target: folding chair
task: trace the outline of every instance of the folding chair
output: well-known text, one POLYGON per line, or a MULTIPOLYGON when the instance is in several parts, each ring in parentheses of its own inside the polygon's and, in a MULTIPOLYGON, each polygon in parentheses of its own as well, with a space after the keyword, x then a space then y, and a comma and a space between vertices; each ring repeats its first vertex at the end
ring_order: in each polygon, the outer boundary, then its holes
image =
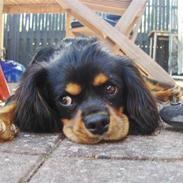
MULTIPOLYGON (((84 25, 95 33, 95 35, 112 47, 112 49, 126 55, 134 61, 146 77, 153 79, 171 88, 175 86, 175 81, 169 76, 167 72, 162 69, 154 60, 137 46, 134 43, 135 37, 136 39, 138 25, 143 14, 144 10, 147 0, 131 0, 129 5, 125 12, 120 19, 115 27, 114 27, 98 16, 90 8, 83 4, 82 0, 56 0, 65 10, 69 14, 76 18, 84 25)), ((101 1, 97 1, 87 0, 91 3, 96 4, 101 1)), ((114 0, 109 2, 116 3, 118 1, 114 0)), ((106 5, 107 8, 107 2, 106 5)), ((105 1, 108 2, 110 1, 105 1)))
MULTIPOLYGON (((170 88, 173 88, 175 85, 175 81, 170 77, 168 73, 161 68, 152 58, 143 51, 136 45, 135 46, 134 41, 137 35, 138 26, 142 17, 147 0, 86 0, 35 0, 37 1, 29 0, 25 1, 19 0, 1 0, 0 3, 4 1, 5 6, 3 12, 10 13, 30 12, 35 13, 61 12, 66 11, 68 15, 68 21, 73 16, 76 18, 91 31, 100 39, 110 46, 111 46, 113 51, 118 54, 122 54, 126 55, 134 61, 138 67, 141 72, 147 77, 157 81, 165 85, 170 88), (115 28, 100 17, 95 14, 95 11, 106 12, 110 12, 111 14, 115 14, 122 15, 115 28)), ((67 20, 67 33, 73 30, 69 30, 69 24, 67 20)))

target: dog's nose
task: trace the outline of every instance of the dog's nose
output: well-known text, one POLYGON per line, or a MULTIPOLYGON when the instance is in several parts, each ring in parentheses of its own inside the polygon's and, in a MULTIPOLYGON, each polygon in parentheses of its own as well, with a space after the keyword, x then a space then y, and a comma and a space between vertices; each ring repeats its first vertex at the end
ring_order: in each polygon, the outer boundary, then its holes
POLYGON ((107 131, 108 130, 109 122, 109 118, 108 114, 104 113, 94 113, 96 114, 91 114, 84 117, 84 120, 86 128, 92 133, 94 134, 101 135, 107 131))

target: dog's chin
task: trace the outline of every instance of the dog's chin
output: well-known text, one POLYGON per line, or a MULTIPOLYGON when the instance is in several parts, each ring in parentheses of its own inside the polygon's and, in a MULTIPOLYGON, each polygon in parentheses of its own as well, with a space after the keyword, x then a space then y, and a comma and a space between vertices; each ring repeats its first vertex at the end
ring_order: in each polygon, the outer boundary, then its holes
POLYGON ((67 119, 63 119, 63 131, 66 137, 71 140, 77 143, 88 144, 94 144, 98 143, 102 141, 110 141, 121 140, 128 136, 129 128, 129 123, 128 119, 126 115, 118 111, 113 110, 111 107, 108 107, 110 116, 110 122, 109 126, 108 131, 101 135, 95 135, 88 131, 85 126, 83 121, 82 120, 81 115, 81 111, 78 111, 74 119, 69 120, 67 119))

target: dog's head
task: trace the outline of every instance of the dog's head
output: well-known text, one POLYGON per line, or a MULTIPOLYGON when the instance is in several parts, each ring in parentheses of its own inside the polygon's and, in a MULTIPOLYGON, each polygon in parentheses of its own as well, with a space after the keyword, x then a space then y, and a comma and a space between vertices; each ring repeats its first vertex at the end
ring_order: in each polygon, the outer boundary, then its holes
POLYGON ((143 81, 138 71, 132 62, 128 58, 114 55, 104 49, 99 42, 94 39, 79 38, 81 39, 67 39, 63 41, 60 47, 54 48, 45 48, 39 51, 33 60, 30 66, 27 70, 17 91, 16 96, 17 107, 15 113, 15 123, 22 129, 26 131, 53 131, 63 126, 63 132, 71 140, 81 143, 96 143, 102 140, 118 140, 126 137, 129 131, 133 133, 150 134, 158 127, 158 114, 155 103, 152 96, 145 86, 143 81))

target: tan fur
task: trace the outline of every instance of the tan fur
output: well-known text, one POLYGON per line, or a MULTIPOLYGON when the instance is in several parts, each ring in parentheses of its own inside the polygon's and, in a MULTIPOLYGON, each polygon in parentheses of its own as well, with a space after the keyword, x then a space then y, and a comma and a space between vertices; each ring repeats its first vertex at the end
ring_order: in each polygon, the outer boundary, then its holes
POLYGON ((128 135, 129 127, 129 122, 127 116, 123 114, 123 112, 122 108, 118 110, 114 110, 113 108, 108 106, 109 111, 110 115, 110 119, 109 130, 105 133, 102 135, 95 135, 88 131, 85 126, 83 121, 82 120, 82 116, 81 118, 82 112, 80 111, 78 111, 74 119, 69 120, 67 119, 63 119, 63 125, 64 123, 63 131, 66 136, 71 140, 78 143, 93 144, 95 144, 103 140, 111 141, 114 140, 119 140, 124 138, 128 135))
POLYGON ((63 119, 63 131, 66 136, 67 137, 71 140, 78 143, 90 144, 94 144, 100 141, 100 137, 99 140, 96 135, 93 135, 85 128, 84 123, 82 120, 81 113, 81 111, 78 111, 74 119, 69 120, 67 119, 63 119))
POLYGON ((151 92, 154 96, 158 103, 165 102, 171 102, 171 101, 175 102, 180 101, 181 97, 183 96, 183 92, 181 87, 178 85, 176 85, 173 87, 172 88, 165 86, 162 84, 158 82, 156 82, 156 83, 150 80, 145 80, 146 85, 147 87, 151 92))
POLYGON ((0 110, 0 142, 5 141, 11 140, 17 135, 19 131, 15 126, 13 123, 13 114, 16 107, 16 104, 14 103, 12 104, 10 104, 4 107, 0 110))
POLYGON ((96 76, 95 77, 93 83, 94 86, 99 86, 105 84, 108 80, 109 79, 105 74, 101 73, 96 76))
POLYGON ((81 91, 81 86, 79 84, 75 83, 68 83, 65 88, 65 91, 72 95, 79 95, 81 91))
POLYGON ((115 140, 119 140, 124 138, 128 135, 129 129, 129 123, 128 118, 123 112, 122 108, 118 109, 120 110, 114 110, 112 107, 108 106, 109 111, 110 115, 110 121, 109 130, 108 130, 104 139, 105 140, 111 140, 109 141, 115 140))

